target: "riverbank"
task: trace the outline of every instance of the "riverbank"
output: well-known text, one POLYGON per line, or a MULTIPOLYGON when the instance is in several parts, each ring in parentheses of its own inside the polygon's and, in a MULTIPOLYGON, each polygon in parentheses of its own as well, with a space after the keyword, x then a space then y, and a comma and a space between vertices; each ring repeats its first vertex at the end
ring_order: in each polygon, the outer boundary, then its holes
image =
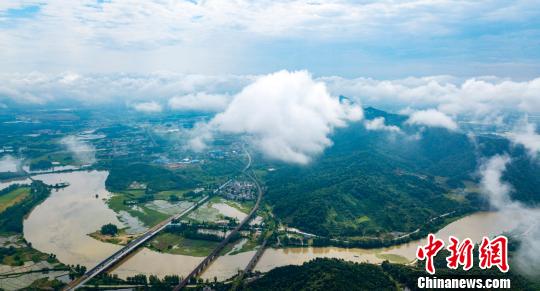
POLYGON ((314 234, 305 233, 295 229, 291 236, 290 231, 281 232, 281 237, 278 232, 279 239, 275 238, 272 240, 272 244, 285 247, 304 247, 308 246, 319 247, 324 247, 331 246, 335 247, 371 249, 395 246, 424 238, 430 233, 434 233, 442 229, 446 226, 455 221, 478 212, 471 208, 465 208, 457 210, 432 218, 423 225, 414 231, 404 234, 395 235, 383 234, 379 237, 363 237, 359 236, 353 237, 328 237, 318 236, 314 234))
MULTIPOLYGON (((30 214, 24 223, 24 236, 37 249, 43 252, 57 254, 60 261, 69 264, 80 264, 90 267, 117 250, 121 246, 96 240, 88 235, 107 223, 112 223, 122 226, 122 222, 118 221, 116 213, 108 207, 105 201, 95 198, 96 193, 102 198, 106 198, 110 195, 103 185, 108 172, 92 171, 83 171, 59 174, 48 174, 38 177, 48 183, 69 182, 70 186, 54 192, 30 214)), ((264 272, 276 267, 291 264, 297 265, 317 257, 334 257, 356 262, 380 263, 386 259, 404 262, 404 257, 409 261, 414 259, 417 246, 426 243, 423 239, 389 247, 365 249, 357 248, 319 247, 270 248, 265 251, 254 270, 264 272)), ((171 274, 186 275, 204 258, 197 256, 165 253, 143 248, 112 272, 122 278, 139 274, 156 275, 161 278, 171 274)), ((469 237, 477 242, 484 235, 496 235, 509 230, 516 226, 508 215, 499 216, 492 212, 478 212, 462 217, 444 218, 455 220, 436 231, 437 236, 446 239, 450 234, 460 238, 469 237)), ((255 250, 238 253, 233 252, 219 257, 202 275, 203 279, 216 277, 220 280, 230 278, 247 265, 255 250)))

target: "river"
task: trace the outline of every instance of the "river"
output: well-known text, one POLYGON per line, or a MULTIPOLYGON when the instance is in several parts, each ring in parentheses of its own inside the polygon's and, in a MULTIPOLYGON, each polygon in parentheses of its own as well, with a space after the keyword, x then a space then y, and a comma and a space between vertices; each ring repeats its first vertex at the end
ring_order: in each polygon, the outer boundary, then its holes
MULTIPOLYGON (((59 260, 67 264, 81 264, 90 268, 117 250, 119 246, 92 239, 87 234, 98 230, 103 224, 110 223, 122 225, 113 211, 108 208, 105 200, 111 195, 103 186, 108 174, 104 171, 76 171, 78 172, 44 174, 33 177, 49 184, 67 182, 71 185, 53 192, 49 198, 35 208, 24 222, 24 236, 37 249, 43 252, 56 254, 59 260)), ((340 258, 351 261, 378 263, 388 258, 403 261, 413 260, 417 246, 424 240, 387 248, 373 249, 350 249, 331 247, 270 249, 266 250, 255 269, 261 271, 267 271, 276 267, 291 264, 300 264, 317 257, 329 257, 340 258)), ((169 274, 187 275, 203 258, 190 256, 166 254, 143 248, 112 272, 123 278, 141 273, 162 276, 169 274)), ((493 212, 483 212, 473 214, 453 222, 438 232, 437 236, 446 240, 450 234, 462 239, 468 237, 475 241, 479 241, 483 235, 496 235, 516 227, 516 222, 507 215, 493 212)), ((213 280, 214 276, 221 280, 231 277, 246 266, 255 251, 251 251, 238 254, 221 256, 206 270, 202 277, 213 280)))

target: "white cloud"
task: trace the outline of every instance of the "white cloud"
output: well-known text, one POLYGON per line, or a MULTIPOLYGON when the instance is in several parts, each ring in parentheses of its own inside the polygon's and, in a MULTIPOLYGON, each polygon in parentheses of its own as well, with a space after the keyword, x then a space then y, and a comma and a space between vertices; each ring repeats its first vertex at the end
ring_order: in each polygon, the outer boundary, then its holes
POLYGON ((535 159, 540 153, 540 134, 537 133, 535 125, 525 121, 525 122, 513 132, 507 133, 506 135, 514 144, 518 144, 523 146, 529 153, 535 159))
POLYGON ((511 200, 510 194, 513 189, 509 183, 502 180, 503 174, 511 160, 507 155, 495 155, 481 163, 479 170, 481 179, 480 184, 480 189, 493 207, 498 210, 498 214, 506 219, 511 219, 517 227, 515 231, 521 243, 515 258, 516 266, 523 272, 529 275, 537 277, 540 273, 540 223, 540 212, 536 209, 526 207, 520 203, 511 200))
POLYGON ((458 125, 456 123, 452 118, 445 114, 437 110, 433 109, 423 110, 417 111, 411 114, 405 123, 416 125, 424 125, 430 127, 439 127, 448 129, 453 131, 458 129, 458 125))
MULTIPOLYGON (((488 22, 504 20, 515 22, 533 18, 537 15, 523 12, 534 11, 533 4, 526 5, 485 3, 454 3, 446 1, 431 1, 413 0, 396 2, 392 1, 267 1, 228 1, 210 0, 193 2, 189 1, 146 1, 142 2, 124 1, 106 1, 99 3, 88 1, 49 1, 41 6, 41 12, 34 21, 20 21, 19 31, 29 33, 25 28, 33 28, 40 32, 65 24, 63 28, 70 41, 76 42, 74 32, 79 32, 80 43, 95 41, 100 45, 110 46, 112 44, 117 46, 169 44, 180 42, 192 42, 201 38, 207 38, 225 33, 231 35, 245 33, 269 37, 281 37, 294 36, 318 38, 342 38, 373 37, 379 34, 390 35, 390 30, 409 35, 447 35, 457 30, 455 23, 474 17, 488 22), (508 13, 496 13, 502 8, 507 12, 514 7, 520 18, 508 19, 508 13), (489 14, 489 18, 479 18, 489 14)), ((11 8, 20 8, 33 4, 26 1, 9 1, 16 3, 0 5, 0 14, 11 8)))
POLYGON ((95 150, 94 146, 84 141, 79 139, 75 136, 69 136, 64 137, 60 141, 60 143, 65 146, 67 150, 71 152, 77 161, 85 165, 92 164, 96 162, 95 154, 95 150))
POLYGON ((512 190, 512 187, 507 183, 502 181, 501 177, 506 168, 507 164, 511 162, 511 159, 506 155, 496 155, 481 164, 479 171, 480 171, 481 179, 480 183, 482 191, 488 198, 492 206, 498 209, 507 206, 510 200, 509 194, 512 190))
MULTIPOLYGON (((309 73, 302 71, 291 72, 281 71, 261 77, 251 84, 247 86, 235 96, 224 112, 217 114, 206 126, 212 131, 246 135, 250 141, 262 152, 270 158, 292 163, 307 164, 313 156, 320 154, 324 149, 332 144, 329 135, 333 132, 334 128, 346 126, 348 121, 359 120, 364 116, 360 107, 347 103, 340 103, 338 98, 332 97, 328 92, 324 83, 314 81, 309 73)), ((195 143, 203 142, 199 139, 195 143)))
POLYGON ((228 75, 218 76, 193 74, 189 75, 163 72, 140 75, 136 74, 77 74, 72 72, 57 74, 34 73, 25 74, 0 74, 0 101, 4 100, 24 104, 43 104, 73 100, 77 101, 83 104, 129 104, 154 101, 164 103, 175 96, 190 95, 196 95, 200 92, 205 92, 209 95, 226 95, 230 92, 236 93, 256 77, 247 75, 243 76, 228 75))
POLYGON ((211 128, 205 123, 201 122, 196 124, 192 130, 188 132, 188 136, 187 147, 192 150, 199 152, 208 148, 207 143, 213 139, 213 134, 211 128))
POLYGON ((363 104, 389 109, 398 110, 408 107, 409 111, 430 108, 436 108, 441 112, 451 116, 458 115, 480 120, 496 120, 502 112, 515 111, 535 113, 540 112, 540 78, 520 82, 493 77, 480 77, 463 80, 449 76, 432 76, 420 78, 409 78, 394 80, 376 80, 368 78, 345 79, 340 77, 326 77, 320 79, 326 82, 332 94, 342 94, 349 97, 361 100, 363 104))
POLYGON ((383 117, 378 117, 371 120, 367 120, 364 122, 366 129, 376 131, 382 131, 397 132, 401 132, 400 128, 398 126, 392 125, 386 125, 385 122, 385 118, 383 117))
POLYGON ((172 109, 176 110, 189 111, 203 111, 216 112, 223 111, 227 106, 230 100, 229 96, 221 94, 209 94, 202 92, 201 93, 182 95, 184 96, 178 96, 171 98, 168 102, 168 106, 172 109))
POLYGON ((137 111, 145 113, 157 113, 161 112, 163 108, 162 107, 160 104, 154 101, 150 101, 152 102, 144 102, 133 104, 132 107, 137 111))
MULTIPOLYGON (((170 107, 180 110, 199 109, 217 112, 227 105, 233 95, 261 76, 247 75, 191 75, 162 72, 141 75, 137 74, 82 74, 71 72, 59 74, 34 73, 25 74, 0 74, 0 102, 7 104, 11 102, 42 104, 61 102, 66 99, 79 101, 84 104, 117 103, 129 104, 154 101, 163 104, 169 103, 170 107)), ((447 115, 460 118, 465 117, 492 123, 511 111, 526 113, 540 113, 540 78, 521 82, 491 77, 480 77, 464 80, 448 76, 434 76, 421 78, 411 78, 396 80, 377 80, 364 78, 348 79, 337 77, 326 77, 315 79, 325 83, 331 95, 343 95, 367 105, 388 110, 396 111, 407 109, 407 113, 425 109, 434 108, 447 115)))

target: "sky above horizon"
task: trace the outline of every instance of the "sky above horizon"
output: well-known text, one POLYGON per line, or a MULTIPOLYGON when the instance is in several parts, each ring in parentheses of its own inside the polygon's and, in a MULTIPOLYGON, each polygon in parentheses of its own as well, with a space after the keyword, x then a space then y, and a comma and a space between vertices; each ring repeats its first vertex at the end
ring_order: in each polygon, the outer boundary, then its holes
POLYGON ((137 1, 42 1, 23 0, 0 2, 0 73, 26 73, 35 71, 49 73, 73 72, 82 73, 130 73, 167 72, 190 74, 264 74, 281 70, 307 70, 315 76, 372 77, 380 79, 392 79, 413 76, 449 75, 461 77, 484 76, 508 77, 517 80, 529 80, 539 76, 540 66, 540 1, 315 1, 137 1))

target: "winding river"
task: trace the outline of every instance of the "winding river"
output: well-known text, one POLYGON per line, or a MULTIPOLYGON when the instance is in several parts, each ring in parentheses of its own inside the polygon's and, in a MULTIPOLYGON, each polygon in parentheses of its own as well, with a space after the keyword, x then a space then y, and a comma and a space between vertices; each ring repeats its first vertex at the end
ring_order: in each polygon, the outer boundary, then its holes
MULTIPOLYGON (((96 231, 104 224, 112 222, 118 225, 122 225, 113 211, 107 207, 105 200, 111 195, 103 186, 108 174, 104 171, 76 171, 78 172, 43 174, 33 177, 49 184, 68 182, 71 186, 53 192, 49 198, 34 209, 24 222, 24 236, 37 249, 43 252, 56 254, 59 260, 67 264, 81 264, 91 268, 120 247, 93 239, 86 234, 96 231)), ((351 261, 377 263, 389 258, 409 261, 414 259, 416 248, 421 243, 417 241, 389 248, 371 249, 349 249, 332 247, 267 249, 255 269, 261 271, 267 271, 276 267, 291 264, 300 264, 317 257, 329 257, 340 258, 351 261)), ((162 276, 169 274, 186 275, 204 258, 160 253, 144 248, 136 253, 127 261, 112 271, 123 278, 141 273, 162 276)), ((438 232, 436 235, 446 240, 450 234, 460 238, 470 237, 473 241, 479 241, 483 235, 496 235, 517 227, 515 220, 499 213, 484 212, 474 214, 455 221, 438 232)), ((255 251, 250 251, 233 255, 220 256, 201 276, 211 280, 215 277, 221 280, 229 278, 245 267, 255 251)))

